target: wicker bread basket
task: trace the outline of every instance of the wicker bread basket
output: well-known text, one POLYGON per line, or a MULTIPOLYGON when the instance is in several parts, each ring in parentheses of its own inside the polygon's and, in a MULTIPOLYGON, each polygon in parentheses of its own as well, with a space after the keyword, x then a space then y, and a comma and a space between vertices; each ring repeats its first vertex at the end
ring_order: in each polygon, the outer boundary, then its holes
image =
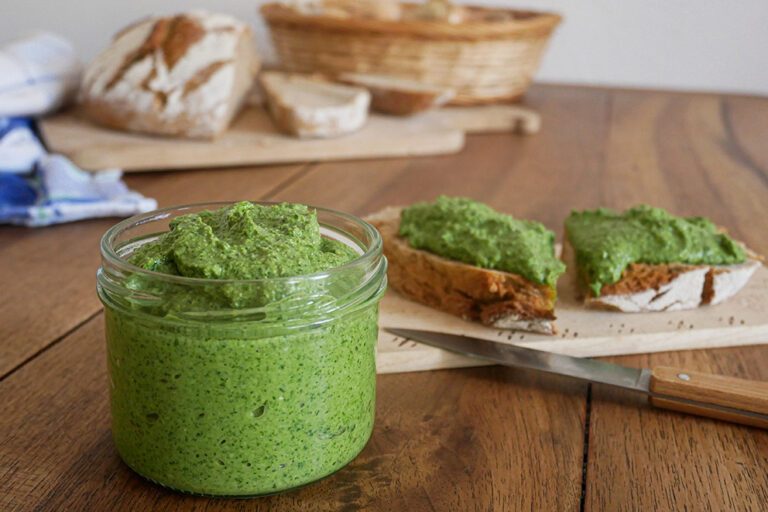
MULTIPOLYGON (((322 73, 333 76, 348 72, 368 73, 406 78, 437 86, 453 89, 456 94, 452 103, 466 105, 515 100, 520 98, 530 84, 550 35, 561 19, 557 14, 472 7, 468 10, 469 20, 459 24, 445 22, 412 20, 392 21, 369 19, 352 19, 300 14, 278 3, 268 3, 260 9, 270 29, 281 67, 289 71, 322 73), (488 19, 503 14, 504 20, 488 19)), ((405 11, 415 8, 414 4, 402 4, 405 11)))

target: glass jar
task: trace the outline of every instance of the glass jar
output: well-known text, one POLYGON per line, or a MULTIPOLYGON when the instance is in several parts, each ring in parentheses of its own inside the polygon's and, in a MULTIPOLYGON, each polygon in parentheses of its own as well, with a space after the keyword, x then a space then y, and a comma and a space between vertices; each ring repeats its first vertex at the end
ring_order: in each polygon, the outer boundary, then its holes
POLYGON ((221 208, 229 204, 215 203, 171 208, 133 217, 113 226, 101 240, 102 265, 97 274, 97 290, 105 309, 113 440, 123 460, 140 475, 169 488, 204 495, 249 496, 279 492, 319 480, 346 465, 361 452, 372 432, 375 401, 375 354, 379 301, 386 287, 386 265, 380 235, 372 226, 352 215, 316 208, 323 235, 340 241, 355 249, 361 256, 345 265, 312 275, 260 280, 220 280, 182 277, 145 270, 127 262, 127 257, 138 247, 168 231, 169 222, 177 216, 221 208))

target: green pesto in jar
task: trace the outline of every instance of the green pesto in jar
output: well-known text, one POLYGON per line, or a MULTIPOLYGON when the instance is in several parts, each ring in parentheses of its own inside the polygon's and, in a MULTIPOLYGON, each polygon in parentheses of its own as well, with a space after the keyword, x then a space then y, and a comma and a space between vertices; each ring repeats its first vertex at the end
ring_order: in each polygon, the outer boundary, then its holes
POLYGON ((671 263, 720 265, 742 263, 747 258, 743 247, 718 229, 711 221, 701 217, 677 217, 660 208, 641 205, 620 213, 606 208, 572 212, 566 221, 566 234, 574 250, 581 276, 595 295, 599 295, 603 286, 619 281, 624 270, 632 263, 661 264, 671 263))
MULTIPOLYGON (((287 203, 268 205, 241 202, 225 208, 177 217, 170 222, 170 230, 137 249, 129 259, 131 263, 144 269, 167 274, 192 278, 238 280, 270 279, 313 274, 343 265, 357 258, 358 254, 350 247, 339 241, 322 236, 315 211, 304 205, 287 203)), ((134 275, 126 285, 132 289, 161 293, 164 297, 163 303, 156 306, 154 314, 172 316, 181 311, 227 308, 245 308, 277 303, 289 296, 297 296, 301 290, 306 295, 328 294, 329 290, 317 290, 312 282, 304 282, 299 285, 287 283, 266 283, 259 286, 234 282, 226 286, 201 286, 194 289, 157 281, 144 275, 134 275)), ((348 282, 336 282, 334 286, 344 288, 348 282)))
POLYGON ((496 211, 487 205, 467 198, 440 196, 433 202, 416 203, 402 211, 399 235, 407 239, 412 247, 430 252, 443 257, 481 267, 518 274, 538 284, 554 286, 558 278, 565 270, 564 264, 555 256, 554 233, 538 222, 518 219, 496 211))
POLYGON ((182 285, 138 273, 127 279, 128 288, 164 299, 159 306, 138 299, 133 307, 118 307, 105 301, 113 433, 115 444, 124 461, 141 475, 171 488, 201 494, 242 496, 272 493, 306 484, 336 471, 355 457, 367 442, 373 428, 375 393, 375 347, 377 336, 378 298, 351 312, 323 319, 323 298, 330 290, 310 283, 303 287, 263 284, 206 286, 205 279, 256 279, 308 275, 341 266, 358 257, 357 251, 339 241, 322 236, 315 211, 300 204, 282 204, 271 206, 240 203, 218 210, 186 215, 172 220, 169 231, 154 237, 134 251, 128 260, 141 268, 177 276, 202 278, 200 286, 182 285), (274 306, 287 297, 296 297, 306 314, 324 322, 310 327, 291 327, 292 317, 274 306), (273 316, 238 318, 239 308, 262 307, 278 310, 273 316), (204 315, 207 311, 235 311, 220 321, 204 315), (193 315, 203 312, 202 320, 196 321, 193 315))
POLYGON ((140 248, 130 258, 131 263, 145 269, 180 276, 211 279, 240 279, 245 280, 306 275, 339 266, 352 260, 357 256, 353 250, 341 242, 323 237, 320 231, 316 213, 305 205, 285 203, 267 206, 241 202, 226 208, 178 217, 170 222, 170 231, 151 243, 140 248))

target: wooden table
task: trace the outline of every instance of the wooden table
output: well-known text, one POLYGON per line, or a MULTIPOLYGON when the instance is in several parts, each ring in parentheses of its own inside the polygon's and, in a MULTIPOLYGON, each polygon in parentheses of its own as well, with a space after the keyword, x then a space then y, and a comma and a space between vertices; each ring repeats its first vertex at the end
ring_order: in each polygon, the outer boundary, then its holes
MULTIPOLYGON (((376 429, 366 449, 351 465, 326 480, 288 494, 246 501, 186 497, 145 482, 121 463, 110 440, 103 320, 93 278, 99 262, 98 239, 115 219, 88 221, 44 229, 0 228, 0 510, 503 510, 765 510, 768 505, 768 432, 650 409, 638 398, 595 385, 499 367, 379 376, 376 429)), ((403 204, 445 193, 475 197, 518 216, 539 219, 557 232, 571 208, 622 207, 646 201, 684 215, 707 214, 761 253, 768 252, 768 98, 540 86, 526 100, 541 111, 546 125, 540 134, 526 139, 506 134, 469 137, 466 150, 455 156, 168 173, 129 176, 129 185, 159 200, 161 206, 211 200, 264 199, 306 202, 364 214, 390 204, 403 204)), ((745 348, 667 353, 611 359, 632 366, 668 365, 768 381, 768 345, 745 348)))

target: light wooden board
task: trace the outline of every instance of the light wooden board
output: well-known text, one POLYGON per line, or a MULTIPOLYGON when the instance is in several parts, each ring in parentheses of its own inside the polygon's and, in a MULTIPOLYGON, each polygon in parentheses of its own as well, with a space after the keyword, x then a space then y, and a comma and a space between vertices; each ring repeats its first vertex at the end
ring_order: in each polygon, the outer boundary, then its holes
MULTIPOLYGON (((380 327, 398 327, 446 332, 482 338, 542 350, 582 357, 620 355, 746 345, 765 343, 768 338, 768 269, 763 266, 757 270, 748 284, 739 294, 723 304, 686 311, 639 314, 630 314, 586 309, 576 300, 571 279, 563 278, 558 290, 559 297, 556 308, 558 335, 550 336, 494 329, 460 319, 408 300, 390 289, 381 303, 380 327)), ((380 329, 378 344, 378 373, 392 373, 484 365, 488 363, 396 337, 380 329)))
POLYGON ((461 107, 448 107, 425 113, 424 116, 436 119, 448 125, 462 130, 468 133, 479 133, 512 132, 524 135, 531 135, 537 133, 541 128, 542 123, 540 114, 534 110, 523 106, 511 104, 494 104, 488 105, 461 107))
POLYGON ((461 150, 464 144, 464 133, 512 132, 530 134, 538 132, 541 122, 539 114, 530 109, 515 105, 489 105, 474 107, 450 107, 408 118, 372 114, 364 129, 346 136, 332 139, 302 140, 282 134, 275 129, 269 116, 261 107, 253 106, 241 114, 229 130, 213 142, 154 137, 109 130, 91 124, 70 111, 41 121, 40 128, 50 150, 65 155, 83 169, 93 170, 117 167, 129 172, 210 167, 271 164, 293 162, 430 155, 454 153, 461 150))
POLYGON ((50 151, 67 155, 75 164, 85 169, 94 170, 117 167, 127 171, 145 171, 314 161, 413 156, 455 153, 464 147, 464 133, 434 117, 420 116, 406 120, 388 116, 372 115, 361 130, 339 138, 304 140, 285 135, 277 131, 267 113, 261 108, 251 107, 241 114, 230 129, 214 141, 201 141, 145 136, 100 128, 80 118, 74 112, 66 112, 42 121, 39 126, 50 151))

